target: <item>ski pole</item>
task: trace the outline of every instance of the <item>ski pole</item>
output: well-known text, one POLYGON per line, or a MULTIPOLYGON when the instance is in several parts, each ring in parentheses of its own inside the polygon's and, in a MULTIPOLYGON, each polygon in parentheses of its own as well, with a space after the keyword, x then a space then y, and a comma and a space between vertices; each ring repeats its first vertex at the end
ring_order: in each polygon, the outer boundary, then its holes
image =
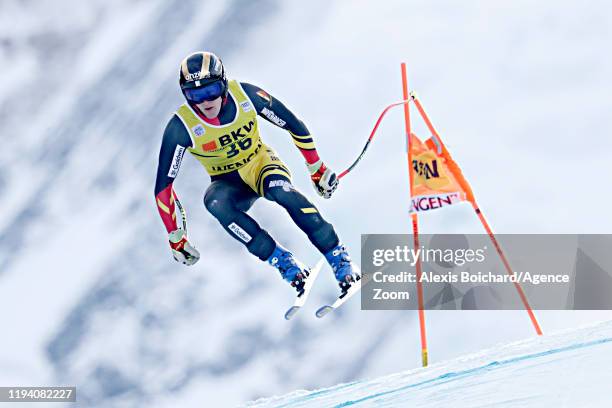
POLYGON ((187 232, 187 220, 186 213, 183 207, 177 197, 175 195, 174 199, 175 203, 181 214, 181 215, 183 230, 186 234, 187 232))
POLYGON ((342 178, 352 170, 358 163, 361 160, 369 146, 374 137, 377 130, 383 118, 390 109, 397 106, 401 105, 405 105, 409 103, 411 99, 406 99, 401 101, 396 102, 389 105, 384 109, 378 118, 370 134, 370 135, 357 159, 345 170, 339 174, 338 179, 342 178))

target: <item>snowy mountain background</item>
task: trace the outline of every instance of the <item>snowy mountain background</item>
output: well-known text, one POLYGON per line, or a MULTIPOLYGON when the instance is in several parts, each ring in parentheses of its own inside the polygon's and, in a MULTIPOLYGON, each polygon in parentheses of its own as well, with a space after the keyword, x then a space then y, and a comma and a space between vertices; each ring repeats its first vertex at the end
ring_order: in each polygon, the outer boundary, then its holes
MULTIPOLYGON (((360 1, 356 2, 212 1, 78 1, 2 0, 0 6, 0 200, 3 215, 0 219, 0 385, 77 384, 80 407, 234 406, 256 398, 383 375, 420 366, 415 312, 361 312, 358 300, 331 317, 317 322, 309 309, 290 324, 281 317, 293 294, 270 268, 251 257, 224 233, 202 206, 202 194, 210 181, 195 160, 185 160, 175 187, 188 212, 191 237, 204 256, 193 269, 173 262, 153 199, 153 185, 162 130, 172 111, 182 102, 176 79, 179 61, 192 50, 208 49, 222 56, 230 76, 260 85, 292 108, 309 125, 323 159, 339 172, 356 157, 382 107, 401 98, 399 62, 408 63, 410 87, 418 91, 426 108, 473 187, 494 229, 504 233, 609 233, 612 228, 607 187, 610 172, 612 56, 605 52, 612 39, 611 8, 605 1, 485 2, 360 1)), ((403 120, 399 110, 386 119, 364 161, 342 183, 335 198, 325 202, 313 194, 301 157, 285 132, 264 124, 263 136, 293 169, 295 185, 312 197, 358 259, 360 233, 406 233, 409 229, 403 120)), ((427 313, 431 362, 534 335, 525 313, 519 312, 427 313)), ((306 262, 315 262, 318 255, 282 210, 261 199, 252 211, 261 224, 306 262)), ((471 211, 460 205, 422 219, 423 232, 482 232, 471 211)), ((544 332, 612 317, 610 312, 539 312, 544 332)), ((336 294, 332 276, 328 272, 313 293, 312 305, 320 304, 336 294)))

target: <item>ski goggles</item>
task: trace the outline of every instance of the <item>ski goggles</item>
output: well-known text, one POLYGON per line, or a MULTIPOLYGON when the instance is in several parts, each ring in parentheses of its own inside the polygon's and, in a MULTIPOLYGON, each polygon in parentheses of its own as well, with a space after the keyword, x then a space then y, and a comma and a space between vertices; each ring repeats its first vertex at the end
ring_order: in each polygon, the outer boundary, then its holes
POLYGON ((221 80, 220 80, 205 85, 201 87, 196 88, 184 89, 184 93, 187 100, 195 104, 199 104, 205 101, 211 101, 216 99, 223 95, 225 90, 225 86, 221 80))

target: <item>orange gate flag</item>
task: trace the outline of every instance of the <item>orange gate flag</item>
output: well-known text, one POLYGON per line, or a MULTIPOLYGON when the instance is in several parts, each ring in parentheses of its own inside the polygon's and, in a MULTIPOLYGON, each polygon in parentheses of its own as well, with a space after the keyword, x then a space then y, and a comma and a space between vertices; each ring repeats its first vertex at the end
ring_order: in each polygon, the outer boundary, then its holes
POLYGON ((411 199, 411 205, 410 212, 422 212, 440 208, 464 201, 474 202, 473 192, 457 165, 444 145, 435 135, 423 142, 412 132, 410 146, 412 150, 412 164, 411 169, 413 180, 413 195, 411 199))

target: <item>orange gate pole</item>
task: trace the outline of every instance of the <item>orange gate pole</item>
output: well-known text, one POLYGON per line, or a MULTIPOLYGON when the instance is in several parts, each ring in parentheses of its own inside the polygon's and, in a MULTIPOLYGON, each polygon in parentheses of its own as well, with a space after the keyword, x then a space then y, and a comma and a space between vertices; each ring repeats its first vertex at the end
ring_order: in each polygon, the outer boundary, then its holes
MULTIPOLYGON (((426 331, 422 281, 421 283, 422 269, 420 259, 417 259, 416 268, 416 273, 417 283, 416 281, 418 304, 418 311, 420 331, 422 366, 425 367, 428 365, 428 353, 426 331)), ((409 103, 403 105, 405 121, 408 168, 410 191, 410 206, 412 206, 413 188, 412 163, 411 134, 411 128, 409 110, 409 103)), ((418 233, 418 218, 416 213, 412 211, 411 216, 413 230, 414 248, 416 251, 420 247, 418 233)), ((405 63, 401 63, 401 69, 403 92, 403 100, 409 99, 407 80, 406 67, 405 63)))

